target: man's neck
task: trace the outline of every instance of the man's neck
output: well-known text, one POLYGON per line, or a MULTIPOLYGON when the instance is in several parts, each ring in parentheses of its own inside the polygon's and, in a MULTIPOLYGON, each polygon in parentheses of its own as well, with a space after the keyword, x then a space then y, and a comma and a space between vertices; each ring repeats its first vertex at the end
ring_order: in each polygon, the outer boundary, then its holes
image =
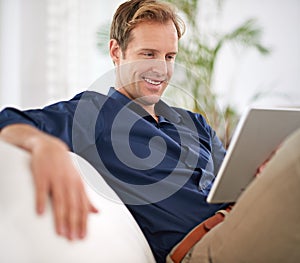
MULTIPOLYGON (((149 115, 153 117, 156 121, 157 123, 158 121, 158 117, 155 112, 155 104, 146 104, 142 102, 144 101, 137 99, 135 99, 134 102, 141 106, 145 111, 149 113, 149 115)), ((126 90, 122 88, 119 88, 116 90, 130 99, 132 99, 131 97, 126 90)))

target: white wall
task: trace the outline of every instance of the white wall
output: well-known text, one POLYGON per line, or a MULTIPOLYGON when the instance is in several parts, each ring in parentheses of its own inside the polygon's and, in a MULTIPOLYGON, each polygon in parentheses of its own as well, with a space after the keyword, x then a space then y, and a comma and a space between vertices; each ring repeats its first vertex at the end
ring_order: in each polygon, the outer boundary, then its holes
POLYGON ((0 71, 0 97, 1 101, 0 105, 9 103, 19 105, 21 96, 20 89, 20 80, 19 82, 20 71, 20 11, 19 7, 20 3, 16 0, 9 1, 1 0, 0 5, 0 71), (14 23, 10 23, 10 21, 15 21, 14 23))
POLYGON ((102 55, 97 48, 96 32, 101 24, 111 20, 113 12, 121 1, 110 1, 88 0, 0 0, 0 109, 9 106, 16 106, 22 108, 40 107, 51 102, 62 99, 67 99, 79 92, 85 90, 105 71, 114 67, 109 58, 102 55), (58 24, 53 26, 48 15, 57 12, 58 24), (57 31, 58 36, 49 34, 49 28, 60 27, 57 31), (62 11, 50 9, 53 5, 62 7, 62 11), (53 74, 57 82, 52 83, 53 74), (71 17, 74 12, 76 17, 71 17))
POLYGON ((265 57, 252 50, 240 52, 236 49, 225 49, 220 58, 217 69, 215 83, 217 90, 224 96, 225 100, 229 101, 238 107, 242 108, 251 103, 256 105, 265 106, 300 106, 300 30, 297 28, 300 23, 300 0, 281 0, 277 1, 269 0, 245 0, 241 1, 237 0, 227 0, 224 5, 223 16, 220 25, 224 31, 234 28, 248 18, 256 18, 259 26, 263 28, 263 40, 264 44, 271 48, 271 54, 265 57), (251 102, 251 97, 258 92, 266 93, 261 98, 251 102))
MULTIPOLYGON (((96 31, 103 22, 111 20, 114 11, 122 1, 118 0, 107 1, 99 0, 72 0, 77 2, 77 15, 74 19, 75 23, 68 23, 76 28, 69 28, 71 43, 63 46, 64 61, 60 61, 59 71, 63 82, 51 88, 47 82, 49 75, 49 62, 46 57, 49 53, 49 40, 47 34, 49 27, 47 18, 49 3, 60 0, 0 0, 0 109, 8 105, 15 105, 22 108, 33 107, 38 107, 55 100, 68 98, 79 91, 88 89, 92 82, 113 67, 109 58, 103 56, 96 48, 96 31), (74 48, 74 52, 70 51, 70 47, 74 48), (72 30, 78 32, 76 36, 72 30)), ((300 105, 300 31, 296 29, 300 22, 300 2, 296 0, 275 1, 271 0, 224 0, 222 16, 220 20, 220 30, 229 31, 250 17, 256 17, 260 26, 264 29, 264 43, 272 48, 272 54, 264 58, 251 50, 240 52, 227 47, 223 50, 217 65, 216 71, 215 86, 222 98, 221 103, 226 102, 232 103, 239 108, 243 108, 250 103, 250 99, 257 91, 268 90, 268 95, 254 102, 260 105, 300 105)), ((65 19, 71 19, 68 15, 65 19)))

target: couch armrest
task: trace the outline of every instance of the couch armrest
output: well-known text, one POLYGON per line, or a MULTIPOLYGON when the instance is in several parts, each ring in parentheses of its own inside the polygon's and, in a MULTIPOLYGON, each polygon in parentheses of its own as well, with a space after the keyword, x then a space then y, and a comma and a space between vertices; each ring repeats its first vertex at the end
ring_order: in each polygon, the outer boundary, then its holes
POLYGON ((83 240, 71 242, 55 234, 54 223, 51 208, 49 203, 44 215, 38 216, 35 211, 34 189, 29 164, 29 154, 22 150, 0 140, 0 161, 1 165, 0 186, 0 246, 1 250, 0 257, 0 262, 28 263, 35 262, 51 263, 80 262, 107 262, 154 263, 155 261, 149 246, 143 234, 132 216, 126 207, 92 166, 77 155, 70 153, 79 170, 83 176, 86 189, 91 200, 100 212, 89 216, 87 237, 83 240), (98 194, 92 187, 95 183, 90 184, 89 180, 96 180, 97 190, 102 189, 104 193, 108 193, 111 198, 98 194))

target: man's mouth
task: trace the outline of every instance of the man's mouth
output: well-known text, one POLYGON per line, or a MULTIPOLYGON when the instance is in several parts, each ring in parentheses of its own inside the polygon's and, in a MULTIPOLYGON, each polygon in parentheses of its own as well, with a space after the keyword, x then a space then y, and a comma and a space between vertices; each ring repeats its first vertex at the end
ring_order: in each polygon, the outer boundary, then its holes
POLYGON ((148 83, 152 85, 159 85, 163 83, 164 81, 155 80, 143 77, 145 78, 143 78, 145 82, 146 81, 148 83))

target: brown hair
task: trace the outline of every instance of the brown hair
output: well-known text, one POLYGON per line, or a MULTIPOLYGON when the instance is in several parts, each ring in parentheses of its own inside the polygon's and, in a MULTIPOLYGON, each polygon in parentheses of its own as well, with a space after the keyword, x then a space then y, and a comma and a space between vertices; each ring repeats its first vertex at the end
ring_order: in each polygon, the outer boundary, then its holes
POLYGON ((177 31, 178 39, 180 39, 183 34, 185 30, 185 26, 183 21, 177 14, 173 6, 165 2, 154 0, 129 0, 120 5, 116 11, 111 25, 110 34, 110 39, 116 39, 123 52, 125 52, 130 41, 131 40, 130 35, 131 32, 139 23, 147 21, 153 21, 162 23, 166 23, 167 21, 172 20, 175 26, 177 31))

